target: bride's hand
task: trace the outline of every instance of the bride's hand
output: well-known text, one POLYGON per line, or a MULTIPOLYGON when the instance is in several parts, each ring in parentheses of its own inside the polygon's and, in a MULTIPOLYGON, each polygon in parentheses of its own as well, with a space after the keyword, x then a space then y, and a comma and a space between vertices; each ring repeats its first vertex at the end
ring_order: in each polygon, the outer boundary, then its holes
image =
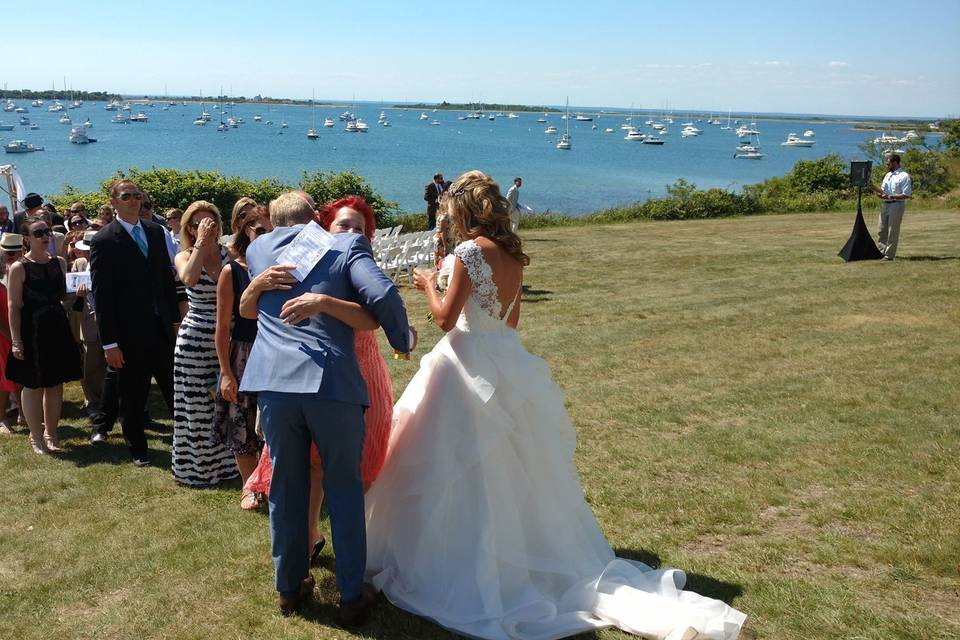
POLYGON ((262 292, 276 290, 289 290, 293 284, 297 282, 296 278, 288 272, 296 268, 294 265, 273 265, 251 280, 251 286, 255 291, 262 292))
POLYGON ((437 271, 433 270, 425 271, 417 269, 414 269, 413 278, 415 287, 416 286, 419 290, 436 289, 437 285, 437 271))

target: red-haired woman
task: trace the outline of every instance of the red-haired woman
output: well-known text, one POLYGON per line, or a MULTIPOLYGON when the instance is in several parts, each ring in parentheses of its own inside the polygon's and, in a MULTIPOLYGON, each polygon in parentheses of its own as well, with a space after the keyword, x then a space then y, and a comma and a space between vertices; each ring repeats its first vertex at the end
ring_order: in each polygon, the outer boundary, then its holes
MULTIPOLYGON (((367 386, 370 404, 365 413, 365 437, 361 468, 361 476, 365 490, 371 486, 384 464, 392 419, 393 399, 392 383, 377 342, 375 331, 355 330, 355 350, 362 376, 367 386)), ((375 219, 371 207, 359 196, 347 196, 324 206, 319 212, 318 222, 332 233, 361 233, 371 240, 375 229, 375 219)), ((311 446, 312 466, 310 509, 310 539, 314 549, 311 558, 314 562, 323 545, 319 530, 319 514, 323 496, 322 473, 316 448, 311 446)), ((268 450, 265 446, 258 467, 245 484, 244 491, 268 494, 272 475, 268 450)), ((331 299, 331 305, 350 306, 356 303, 331 299)), ((331 308, 330 314, 348 323, 346 316, 331 308)))

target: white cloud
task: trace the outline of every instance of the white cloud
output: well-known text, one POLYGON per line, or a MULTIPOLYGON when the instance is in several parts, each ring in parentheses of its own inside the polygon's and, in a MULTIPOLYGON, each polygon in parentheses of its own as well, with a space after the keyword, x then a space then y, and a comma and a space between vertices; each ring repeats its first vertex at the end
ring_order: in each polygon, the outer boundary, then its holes
POLYGON ((849 63, 845 61, 831 61, 827 63, 827 67, 836 68, 841 68, 848 67, 849 63))

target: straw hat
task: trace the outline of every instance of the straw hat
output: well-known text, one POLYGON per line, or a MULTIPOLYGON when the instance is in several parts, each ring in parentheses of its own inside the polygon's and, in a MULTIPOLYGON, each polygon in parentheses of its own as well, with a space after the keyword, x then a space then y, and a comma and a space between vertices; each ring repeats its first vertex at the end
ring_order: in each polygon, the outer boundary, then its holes
POLYGON ((90 251, 90 243, 96 235, 97 231, 88 231, 84 233, 82 240, 75 243, 75 248, 82 251, 90 251))
POLYGON ((0 241, 0 249, 7 251, 12 251, 23 250, 23 237, 21 234, 11 233, 4 233, 0 241))

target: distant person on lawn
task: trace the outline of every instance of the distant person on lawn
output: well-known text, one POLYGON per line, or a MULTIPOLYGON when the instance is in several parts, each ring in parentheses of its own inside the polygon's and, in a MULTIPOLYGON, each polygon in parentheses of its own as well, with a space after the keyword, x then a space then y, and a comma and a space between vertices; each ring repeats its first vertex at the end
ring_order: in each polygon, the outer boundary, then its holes
POLYGON ((509 214, 511 223, 511 229, 515 234, 519 226, 520 210, 521 206, 519 202, 519 191, 522 185, 522 177, 515 177, 513 184, 507 191, 506 198, 510 206, 509 214))
POLYGON ((905 211, 905 201, 912 196, 912 180, 909 174, 901 169, 901 157, 897 154, 891 154, 886 157, 886 164, 888 171, 883 179, 880 187, 872 186, 873 192, 882 199, 881 209, 879 217, 878 246, 884 256, 882 260, 891 262, 895 258, 898 246, 901 222, 905 211))
POLYGON ((424 199, 427 203, 428 230, 436 228, 436 217, 439 205, 439 200, 445 189, 445 184, 443 176, 440 172, 433 176, 433 181, 425 186, 424 191, 424 199))

